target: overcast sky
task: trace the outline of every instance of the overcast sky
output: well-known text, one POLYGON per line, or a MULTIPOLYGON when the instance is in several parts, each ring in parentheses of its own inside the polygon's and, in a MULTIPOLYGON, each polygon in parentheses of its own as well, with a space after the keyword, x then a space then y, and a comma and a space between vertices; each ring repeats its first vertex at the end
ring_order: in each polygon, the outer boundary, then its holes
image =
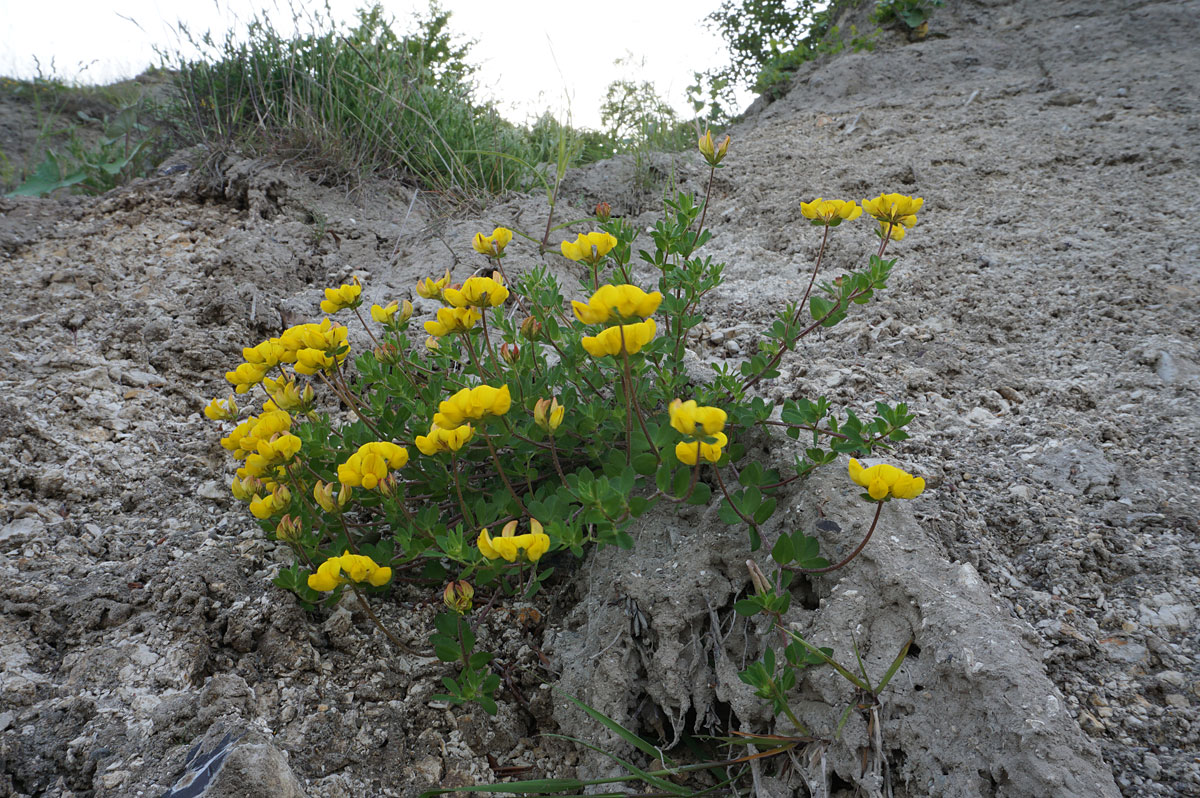
MULTIPOLYGON (((598 110, 609 82, 620 76, 652 80, 661 94, 685 116, 691 116, 684 99, 694 71, 724 64, 727 56, 723 43, 701 25, 704 16, 718 5, 720 0, 603 0, 599 2, 564 2, 560 0, 442 0, 442 6, 453 12, 451 28, 476 42, 471 59, 481 67, 482 95, 497 100, 503 114, 520 123, 548 108, 561 117, 568 101, 575 125, 598 127, 598 110), (631 53, 636 62, 645 61, 644 71, 632 72, 614 67, 613 61, 631 53)), ((195 34, 211 30, 218 39, 231 27, 240 31, 255 12, 265 12, 280 32, 293 30, 291 6, 287 0, 197 0, 193 2, 158 0, 5 0, 0 19, 0 75, 29 78, 36 74, 35 56, 48 73, 52 61, 57 77, 91 83, 105 83, 133 76, 159 61, 154 47, 174 52, 184 46, 174 26, 182 20, 195 34)), ((382 0, 381 4, 401 31, 408 30, 413 12, 426 10, 428 3, 416 0, 382 0)), ((336 20, 353 20, 355 10, 369 3, 352 0, 328 0, 336 20)))

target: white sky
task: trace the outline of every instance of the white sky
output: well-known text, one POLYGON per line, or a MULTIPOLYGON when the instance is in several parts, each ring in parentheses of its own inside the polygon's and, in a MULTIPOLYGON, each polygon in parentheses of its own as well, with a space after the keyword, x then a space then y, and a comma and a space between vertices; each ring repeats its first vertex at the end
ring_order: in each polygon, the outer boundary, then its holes
MULTIPOLYGON (((477 41, 470 59, 480 66, 481 97, 496 99, 503 114, 520 123, 548 108, 561 118, 568 102, 575 125, 599 127, 599 109, 609 83, 620 76, 648 80, 686 118, 691 116, 685 91, 696 71, 725 64, 727 53, 723 43, 701 25, 704 16, 718 5, 720 0, 597 0, 582 2, 558 0, 442 0, 442 6, 453 12, 452 31, 477 41), (644 71, 618 70, 612 62, 628 54, 645 63, 644 71)), ((36 74, 35 56, 47 73, 52 60, 56 77, 88 83, 105 83, 133 76, 159 61, 154 47, 174 52, 183 46, 174 24, 182 20, 195 35, 210 30, 218 41, 230 27, 240 33, 255 12, 265 12, 280 32, 291 32, 293 15, 288 0, 33 0, 2 0, 0 14, 0 75, 28 78, 36 74)), ((379 0, 399 31, 410 30, 413 11, 425 12, 426 0, 379 0)), ((328 0, 335 19, 348 21, 371 0, 328 0)))

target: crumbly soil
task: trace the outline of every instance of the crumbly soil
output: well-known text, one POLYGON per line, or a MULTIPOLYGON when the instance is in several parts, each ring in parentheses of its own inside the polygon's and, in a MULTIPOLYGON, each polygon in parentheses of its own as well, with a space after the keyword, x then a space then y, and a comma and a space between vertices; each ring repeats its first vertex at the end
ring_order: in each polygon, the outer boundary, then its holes
MULTIPOLYGON (((877 756, 864 713, 852 712, 839 740, 807 747, 788 768, 758 765, 752 786, 757 795, 1156 796, 1200 794, 1200 639, 1196 624, 1200 593, 1200 329, 1200 249, 1188 220, 1200 189, 1198 99, 1186 81, 1200 66, 1200 2, 947 0, 922 42, 885 32, 875 53, 841 53, 806 68, 783 99, 751 109, 713 186, 710 254, 728 265, 694 348, 696 371, 751 355, 772 315, 802 292, 821 239, 799 214, 800 201, 897 191, 925 198, 919 225, 889 252, 900 259, 888 289, 785 359, 781 376, 761 387, 767 399, 821 395, 866 414, 875 400, 908 401, 917 418, 895 458, 930 485, 916 502, 890 504, 866 553, 847 570, 799 583, 787 623, 850 661, 856 644, 876 677, 910 636, 916 645, 882 698, 877 756)), ((498 224, 539 231, 549 210, 543 195, 510 196, 485 209, 451 214, 400 184, 367 185, 352 193, 319 185, 294 168, 191 151, 165 161, 158 176, 96 198, 0 199, 0 312, 8 322, 0 356, 0 796, 158 796, 176 779, 193 744, 244 734, 207 796, 414 796, 424 789, 493 782, 516 767, 522 776, 608 776, 610 762, 543 732, 573 734, 628 754, 549 687, 577 696, 662 744, 733 730, 786 733, 735 673, 761 651, 765 630, 731 612, 747 585, 748 540, 705 507, 647 515, 632 550, 553 558, 558 575, 542 600, 493 611, 480 632, 505 680, 498 717, 432 700, 445 666, 392 650, 354 603, 309 615, 269 580, 289 557, 227 492, 231 466, 201 408, 246 346, 315 315, 321 288, 357 273, 371 302, 410 297, 417 278, 478 268, 469 237, 498 224)), ((569 175, 559 219, 604 200, 645 228, 655 217, 659 194, 640 190, 647 177, 702 192, 709 173, 694 154, 602 162, 569 175)), ((818 534, 828 555, 849 552, 870 519, 847 485, 842 463, 788 488, 765 537, 800 528, 818 534)), ((828 669, 810 670, 794 694, 800 720, 826 737, 855 696, 828 669)), ((402 637, 420 643, 440 602, 439 588, 403 584, 375 608, 402 637)), ((873 240, 862 221, 836 229, 820 278, 858 265, 873 240)), ((784 437, 751 441, 757 457, 786 467, 796 445, 784 437)), ((540 259, 518 240, 506 265, 520 272, 540 259)), ((575 271, 552 253, 543 259, 566 278, 575 271)), ((867 28, 862 8, 843 21, 867 28)))

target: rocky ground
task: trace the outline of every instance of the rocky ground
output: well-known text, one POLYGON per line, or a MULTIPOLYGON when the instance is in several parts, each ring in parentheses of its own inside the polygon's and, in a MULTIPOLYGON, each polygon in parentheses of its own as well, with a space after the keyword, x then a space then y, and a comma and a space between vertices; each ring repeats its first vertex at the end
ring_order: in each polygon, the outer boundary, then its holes
MULTIPOLYGON (((856 718, 838 743, 789 772, 759 769, 758 795, 1170 795, 1200 795, 1200 639, 1195 628, 1200 596, 1200 402, 1200 249, 1187 222, 1200 184, 1200 102, 1186 81, 1199 67, 1200 2, 947 1, 924 42, 885 36, 876 53, 842 53, 805 69, 785 98, 756 108, 740 126, 713 195, 711 255, 729 263, 694 351, 699 361, 736 362, 754 351, 760 331, 782 304, 800 293, 820 240, 798 213, 801 200, 901 192, 926 198, 919 226, 891 251, 901 259, 888 290, 819 340, 809 339, 762 392, 771 399, 823 393, 847 407, 907 399, 918 415, 899 459, 931 487, 911 508, 889 507, 884 528, 854 568, 813 582, 787 620, 840 652, 860 643, 870 671, 913 634, 918 647, 888 691, 882 725, 889 766, 881 778, 856 765, 866 731, 856 718)), ((269 581, 286 556, 228 494, 229 463, 201 409, 243 347, 315 315, 320 288, 359 274, 371 301, 408 297, 418 277, 476 268, 469 237, 498 224, 533 230, 545 223, 545 197, 513 195, 479 212, 451 215, 398 184, 347 193, 315 184, 294 168, 188 152, 163 163, 162 175, 96 198, 0 199, 0 309, 9 331, 0 348, 0 796, 158 796, 176 779, 193 744, 243 733, 210 796, 414 796, 425 788, 491 782, 511 766, 530 776, 607 774, 603 761, 543 731, 604 739, 547 686, 553 683, 667 744, 687 734, 769 729, 768 715, 735 676, 756 637, 730 610, 746 581, 746 538, 705 511, 648 517, 632 553, 605 551, 564 572, 544 603, 494 613, 485 631, 507 679, 497 719, 430 700, 445 669, 434 660, 395 654, 352 605, 308 615, 269 581)), ((783 497, 775 534, 826 517, 822 546, 845 552, 861 530, 840 470, 816 475, 783 497)), ((631 161, 617 159, 571 174, 563 196, 579 210, 601 199, 645 226, 658 206, 631 161)), ((440 601, 436 589, 401 589, 378 610, 412 639, 421 638, 440 601)), ((819 728, 852 698, 828 673, 814 673, 801 689, 804 719, 819 728)), ((694 155, 652 159, 649 176, 701 192, 708 172, 694 155)), ((871 240, 864 225, 838 229, 822 278, 854 265, 871 240)), ((536 253, 514 246, 510 269, 533 266, 536 253)), ((779 439, 762 456, 788 462, 792 443, 779 439)))

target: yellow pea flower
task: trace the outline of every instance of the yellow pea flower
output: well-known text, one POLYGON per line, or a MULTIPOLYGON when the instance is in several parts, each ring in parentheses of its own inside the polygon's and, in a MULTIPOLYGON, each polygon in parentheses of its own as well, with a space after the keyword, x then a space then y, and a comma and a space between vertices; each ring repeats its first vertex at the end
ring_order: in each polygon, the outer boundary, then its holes
POLYGON ((469 307, 448 307, 437 310, 436 321, 425 321, 424 329, 434 337, 441 337, 458 332, 465 332, 473 327, 483 317, 476 309, 469 307))
POLYGON ((272 398, 269 404, 273 404, 274 408, 292 413, 304 413, 310 409, 315 401, 315 393, 310 385, 305 385, 302 390, 294 379, 282 378, 273 379, 268 377, 263 379, 263 385, 267 392, 272 398))
POLYGON ((863 199, 862 207, 868 214, 886 225, 901 226, 907 229, 913 227, 916 223, 916 214, 921 208, 923 204, 923 199, 894 193, 892 194, 882 194, 874 200, 863 199))
POLYGON ((246 362, 264 366, 270 368, 280 363, 286 353, 286 349, 278 338, 273 338, 262 342, 253 347, 243 348, 243 357, 246 362))
POLYGON ((535 403, 534 412, 535 423, 541 428, 549 432, 553 432, 560 426, 565 415, 565 407, 559 405, 556 397, 549 399, 540 399, 535 403))
POLYGON ((715 463, 719 461, 722 454, 722 450, 728 443, 727 436, 722 432, 716 432, 711 437, 715 438, 715 442, 706 444, 703 440, 691 441, 681 441, 676 444, 675 453, 678 460, 685 465, 695 465, 697 461, 697 455, 706 462, 715 463))
POLYGON ((585 262, 594 266, 617 245, 618 241, 615 237, 606 232, 592 232, 587 234, 579 234, 575 242, 562 241, 560 247, 561 253, 569 259, 578 262, 585 262))
POLYGON ((443 297, 443 292, 450 281, 450 270, 447 269, 443 278, 435 281, 430 278, 426 278, 418 282, 415 290, 418 295, 424 298, 441 300, 443 297))
POLYGON ((211 420, 218 421, 223 420, 234 419, 237 417, 239 410, 234 398, 232 395, 226 399, 214 398, 204 409, 204 415, 211 420))
POLYGON ((511 406, 511 394, 507 384, 497 389, 487 385, 481 385, 473 388, 464 388, 448 399, 441 402, 433 420, 434 425, 445 430, 451 430, 461 425, 468 420, 477 420, 489 415, 499 416, 507 413, 511 406))
POLYGON ((496 257, 502 256, 507 245, 513 238, 513 231, 503 227, 496 227, 491 236, 486 236, 482 233, 477 233, 473 240, 473 247, 476 252, 489 256, 496 257))
POLYGON ((478 307, 495 307, 503 304, 509 296, 509 291, 499 279, 486 277, 471 277, 466 280, 461 289, 449 288, 444 291, 443 296, 445 301, 455 308, 478 307))
POLYGON ((714 435, 722 430, 727 419, 727 415, 725 411, 719 408, 706 406, 698 406, 695 400, 682 401, 676 398, 669 404, 670 425, 684 435, 695 437, 714 435))
POLYGON ((361 297, 362 285, 357 277, 352 277, 351 283, 342 285, 337 288, 326 288, 324 292, 326 299, 320 303, 321 311, 331 315, 344 309, 358 307, 361 303, 361 297))
POLYGON ((653 319, 639 323, 609 327, 595 336, 582 337, 581 344, 590 355, 597 358, 619 354, 623 351, 628 354, 635 354, 656 335, 656 326, 653 319))
POLYGON ((550 542, 549 536, 545 534, 541 522, 530 518, 530 533, 517 536, 515 532, 518 525, 517 521, 511 521, 504 526, 500 537, 491 537, 487 528, 482 529, 477 539, 477 546, 485 557, 490 560, 501 558, 513 563, 522 553, 529 562, 535 563, 549 550, 550 542))
POLYGON ((431 456, 444 452, 457 452, 473 438, 474 428, 468 424, 461 425, 452 429, 443 429, 435 424, 430 430, 427 436, 416 436, 415 445, 425 455, 431 456))
POLYGON ((283 511, 289 506, 291 498, 288 487, 277 485, 270 494, 263 496, 256 495, 250 502, 250 511, 257 518, 264 520, 283 511))
POLYGON ((886 464, 878 464, 865 469, 857 459, 851 458, 849 464, 849 475, 856 484, 866 488, 869 496, 876 501, 884 501, 890 497, 902 499, 911 499, 920 495, 926 486, 923 478, 913 476, 902 469, 886 464))
POLYGON ((443 601, 447 608, 461 615, 471 610, 474 593, 472 585, 463 579, 459 581, 451 581, 446 587, 443 594, 443 601))
POLYGON ((376 488, 383 479, 388 475, 389 469, 399 469, 407 464, 409 457, 407 450, 403 447, 389 442, 376 441, 363 444, 345 463, 338 465, 338 479, 342 484, 352 487, 362 487, 369 490, 376 488))
POLYGON ((812 220, 813 224, 835 227, 844 220, 852 220, 861 216, 863 209, 853 201, 833 200, 827 200, 820 197, 808 203, 802 202, 800 206, 802 215, 806 218, 812 220))
POLYGON ((234 370, 225 373, 225 379, 234 386, 235 393, 240 394, 247 393, 252 386, 262 381, 270 367, 264 364, 247 362, 241 364, 234 370))
POLYGON ((376 587, 384 585, 391 579, 392 571, 390 567, 381 566, 365 555, 354 555, 346 551, 342 556, 329 558, 306 580, 311 589, 321 592, 329 592, 344 584, 351 582, 360 583, 365 581, 376 587))
POLYGON ((635 285, 603 285, 589 299, 587 304, 572 300, 572 308, 577 318, 585 324, 605 323, 616 317, 619 321, 652 316, 656 312, 663 298, 660 292, 647 293, 635 285))
POLYGON ((906 235, 906 231, 905 227, 899 224, 890 224, 886 222, 880 222, 880 227, 878 233, 880 239, 887 235, 891 241, 902 241, 906 235))

